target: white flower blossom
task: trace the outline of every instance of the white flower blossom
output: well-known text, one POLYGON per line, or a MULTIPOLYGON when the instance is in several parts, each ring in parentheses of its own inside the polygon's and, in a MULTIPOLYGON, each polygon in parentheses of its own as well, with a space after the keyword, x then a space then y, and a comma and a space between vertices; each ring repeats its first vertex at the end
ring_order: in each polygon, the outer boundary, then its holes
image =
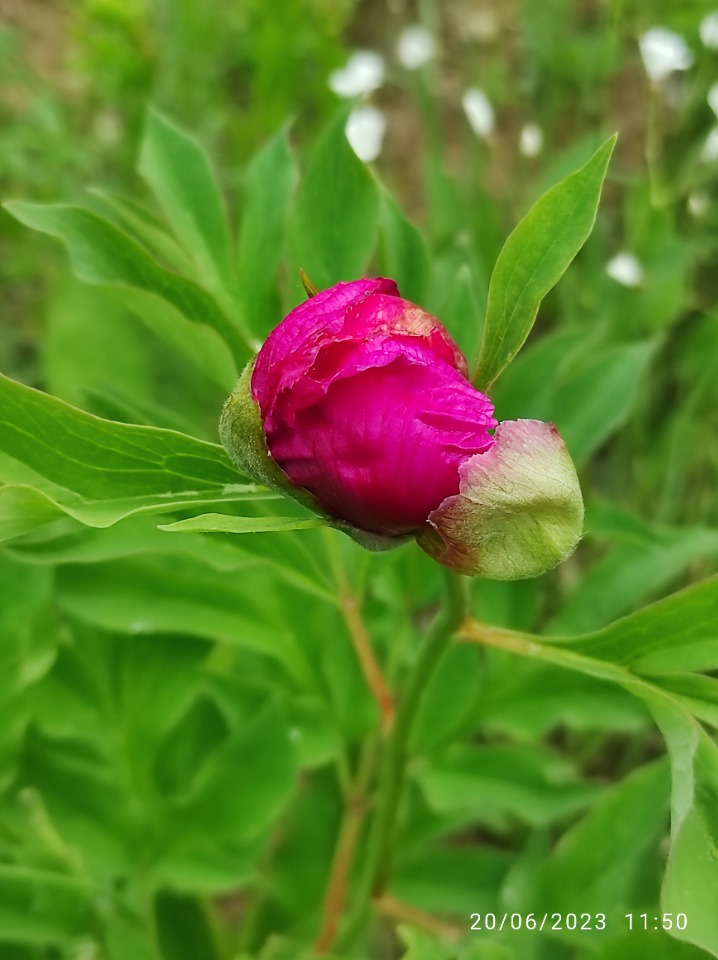
POLYGON ((374 91, 381 86, 384 78, 385 66, 384 61, 380 54, 372 51, 357 51, 352 53, 345 67, 330 74, 329 85, 333 92, 344 98, 349 98, 374 91))
POLYGON ((538 124, 530 122, 524 125, 520 133, 519 148, 520 153, 524 156, 530 158, 538 156, 541 152, 543 148, 543 133, 542 129, 538 124))
POLYGON ((418 70, 433 58, 435 51, 435 44, 433 36, 423 27, 419 25, 412 25, 405 28, 399 36, 397 44, 397 55, 400 62, 407 70, 418 70))
POLYGON ((376 159, 380 154, 386 127, 386 120, 384 115, 378 108, 368 105, 356 107, 349 115, 345 129, 345 133, 350 145, 360 160, 368 163, 376 159))
POLYGON ((476 136, 480 138, 486 138, 493 132, 495 124, 495 116, 493 108, 485 92, 478 88, 470 88, 465 91, 462 100, 462 106, 470 126, 476 136))
POLYGON ((706 48, 714 50, 718 48, 718 9, 706 15, 700 23, 699 32, 701 41, 706 48))
POLYGON ((692 66, 694 58, 693 53, 681 35, 662 27, 653 27, 644 33, 639 39, 639 47, 646 72, 651 80, 655 83, 659 83, 674 72, 687 70, 692 66))
POLYGON ((615 255, 606 265, 606 273, 614 280, 624 286, 629 287, 639 287, 643 281, 643 269, 637 258, 630 252, 623 251, 615 255))
POLYGON ((718 126, 715 126, 709 133, 704 143, 700 156, 702 161, 707 164, 712 164, 718 161, 718 126))

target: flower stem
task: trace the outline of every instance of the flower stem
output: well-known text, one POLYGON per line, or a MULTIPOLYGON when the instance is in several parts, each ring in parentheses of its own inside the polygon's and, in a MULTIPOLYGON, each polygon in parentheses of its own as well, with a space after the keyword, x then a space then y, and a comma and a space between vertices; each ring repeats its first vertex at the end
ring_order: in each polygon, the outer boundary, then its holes
POLYGON ((379 709, 382 729, 388 732, 393 721, 394 713, 394 706, 393 701, 373 652, 370 639, 360 613, 356 598, 351 593, 345 593, 341 599, 341 608, 344 619, 350 633, 366 682, 379 709))
POLYGON ((379 709, 382 731, 387 732, 392 725, 394 714, 393 700, 385 681, 380 667, 374 654, 373 647, 361 614, 360 603, 348 580, 337 545, 336 536, 333 531, 324 530, 324 534, 332 570, 339 596, 339 608, 348 630, 367 685, 379 709))
POLYGON ((444 569, 446 585, 445 602, 430 629, 409 679, 386 744, 377 793, 378 803, 369 838, 364 871, 354 913, 350 918, 342 942, 342 947, 350 942, 364 923, 371 900, 382 895, 391 870, 398 816, 403 790, 411 734, 416 716, 426 687, 453 635, 463 622, 466 614, 465 580, 444 569))
POLYGON ((332 944, 337 932, 345 902, 350 874, 364 819, 369 807, 367 791, 375 771, 378 744, 376 735, 365 742, 356 778, 351 794, 346 797, 344 815, 335 849, 323 905, 323 924, 314 945, 314 952, 318 955, 325 953, 332 944))
POLYGON ((395 899, 384 893, 373 901, 377 912, 397 922, 408 923, 442 938, 458 942, 464 932, 463 928, 443 920, 395 899))

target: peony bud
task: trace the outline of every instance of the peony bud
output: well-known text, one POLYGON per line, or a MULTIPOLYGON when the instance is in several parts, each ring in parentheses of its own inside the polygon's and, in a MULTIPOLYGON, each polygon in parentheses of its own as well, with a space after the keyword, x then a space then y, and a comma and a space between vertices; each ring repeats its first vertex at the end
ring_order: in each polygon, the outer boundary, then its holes
POLYGON ((298 305, 269 336, 256 359, 246 369, 225 407, 220 426, 221 439, 240 469, 259 482, 278 488, 328 518, 368 547, 394 546, 412 535, 427 553, 458 572, 501 579, 535 576, 560 562, 572 552, 582 532, 583 507, 573 462, 553 426, 531 421, 506 422, 497 431, 491 401, 471 385, 464 356, 436 318, 400 297, 394 281, 378 278, 338 284, 298 305))

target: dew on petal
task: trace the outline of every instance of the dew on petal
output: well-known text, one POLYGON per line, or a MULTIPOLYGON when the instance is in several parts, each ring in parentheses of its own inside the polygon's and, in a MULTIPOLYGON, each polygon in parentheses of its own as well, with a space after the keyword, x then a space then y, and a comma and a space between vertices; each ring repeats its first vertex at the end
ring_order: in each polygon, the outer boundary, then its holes
POLYGON ((627 287, 636 287, 640 286, 643 280, 643 269, 637 258, 631 253, 623 251, 615 255, 606 265, 606 271, 607 275, 620 284, 627 287))
POLYGON ((493 107, 484 91, 478 88, 468 88, 462 98, 462 106, 470 126, 475 135, 480 138, 486 138, 493 132, 495 124, 495 116, 493 107))
POLYGON ((524 125, 520 133, 519 148, 520 153, 524 156, 530 158, 538 156, 541 152, 543 148, 543 133, 542 129, 538 124, 530 122, 524 125))
POLYGON ((378 108, 368 105, 356 107, 349 115, 345 129, 347 140, 359 159, 367 163, 376 160, 380 153, 386 128, 386 120, 384 115, 378 108))
POLYGON ((687 70, 692 66, 694 59, 693 53, 683 37, 679 34, 662 27, 653 27, 644 33, 639 39, 639 47, 646 72, 651 80, 656 83, 660 82, 674 72, 687 70))
POLYGON ((384 77, 385 68, 384 61, 380 54, 373 51, 355 51, 350 57, 345 67, 331 73, 329 79, 329 85, 333 92, 342 98, 349 98, 374 91, 382 85, 384 77))
POLYGON ((402 66, 409 70, 416 70, 427 64, 433 57, 435 53, 435 41, 430 32, 420 25, 412 25, 405 28, 399 36, 397 44, 397 55, 402 66))

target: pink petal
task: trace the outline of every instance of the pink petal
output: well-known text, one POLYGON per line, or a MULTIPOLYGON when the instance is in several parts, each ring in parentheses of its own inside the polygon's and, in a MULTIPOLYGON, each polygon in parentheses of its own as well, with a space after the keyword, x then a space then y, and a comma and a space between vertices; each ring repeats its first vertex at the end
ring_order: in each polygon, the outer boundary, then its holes
MULTIPOLYGON (((458 347, 437 319, 420 308, 401 298, 393 281, 379 278, 337 285, 311 298, 295 308, 270 335, 259 354, 252 378, 252 392, 265 419, 271 418, 275 405, 283 392, 292 391, 306 376, 317 382, 320 391, 329 386, 331 371, 343 362, 345 344, 367 345, 374 351, 382 351, 389 340, 426 345, 436 359, 449 363, 463 373, 467 373, 466 362, 458 347)), ((300 403, 307 403, 308 396, 303 396, 300 403)))
POLYGON ((427 348, 413 343, 408 353, 406 341, 387 341, 381 350, 358 350, 352 361, 353 369, 341 368, 342 375, 332 377, 318 401, 295 412, 293 427, 281 420, 267 435, 271 455, 294 484, 310 490, 328 512, 361 528, 383 533, 401 534, 421 527, 432 510, 459 490, 459 466, 468 458, 489 448, 494 441, 487 431, 496 426, 490 401, 476 390, 450 363, 438 361, 427 348))

